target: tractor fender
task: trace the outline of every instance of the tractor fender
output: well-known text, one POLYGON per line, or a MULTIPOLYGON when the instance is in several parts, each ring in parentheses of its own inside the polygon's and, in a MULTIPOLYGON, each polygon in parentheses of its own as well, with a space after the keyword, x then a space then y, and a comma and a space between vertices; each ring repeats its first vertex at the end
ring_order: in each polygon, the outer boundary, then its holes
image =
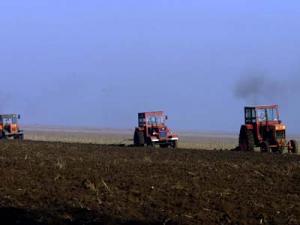
POLYGON ((172 141, 178 141, 179 139, 179 137, 175 134, 173 134, 169 136, 168 139, 172 141))
POLYGON ((253 130, 254 128, 252 124, 246 124, 245 127, 249 130, 253 130))
POLYGON ((145 130, 143 128, 137 127, 136 126, 135 131, 143 132, 145 130))
POLYGON ((176 136, 174 136, 169 139, 172 141, 178 141, 180 139, 176 136))

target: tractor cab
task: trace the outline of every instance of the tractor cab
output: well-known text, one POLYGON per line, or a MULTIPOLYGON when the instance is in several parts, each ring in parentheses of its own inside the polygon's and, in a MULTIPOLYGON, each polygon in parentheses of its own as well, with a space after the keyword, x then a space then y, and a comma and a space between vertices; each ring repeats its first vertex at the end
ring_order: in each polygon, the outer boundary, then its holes
POLYGON ((23 131, 20 130, 19 124, 18 122, 20 118, 20 115, 14 114, 3 114, 1 115, 0 116, 0 139, 14 138, 15 139, 23 139, 23 131))
POLYGON ((270 106, 263 106, 249 107, 245 107, 245 124, 265 123, 269 122, 274 123, 280 123, 279 116, 278 106, 277 105, 274 105, 270 106))

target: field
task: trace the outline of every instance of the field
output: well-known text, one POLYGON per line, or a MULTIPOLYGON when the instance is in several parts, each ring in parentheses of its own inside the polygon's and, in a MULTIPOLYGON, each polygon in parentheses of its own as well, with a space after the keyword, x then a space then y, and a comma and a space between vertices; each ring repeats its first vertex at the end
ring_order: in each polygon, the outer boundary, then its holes
MULTIPOLYGON (((77 128, 51 127, 25 127, 26 139, 38 141, 57 141, 71 143, 88 143, 108 145, 132 145, 133 141, 133 134, 134 130, 126 129, 122 130, 106 129, 77 128)), ((179 145, 180 148, 189 149, 221 150, 230 150, 236 148, 238 144, 238 133, 226 133, 218 132, 220 133, 197 132, 177 132, 180 138, 179 145)), ((296 139, 300 144, 300 138, 297 134, 293 136, 289 136, 290 139, 296 139)), ((255 150, 259 151, 259 148, 255 150)))
MULTIPOLYGON (((25 127, 26 138, 31 140, 42 141, 58 141, 72 143, 86 143, 103 144, 107 145, 111 144, 118 145, 131 145, 133 142, 133 134, 134 130, 122 130, 104 129, 76 128, 50 127, 25 127)), ((205 149, 209 150, 220 149, 231 149, 235 148, 238 142, 237 134, 225 133, 216 133, 194 132, 178 132, 180 139, 179 146, 180 148, 197 149, 205 149)))
MULTIPOLYGON (((184 149, 173 150, 167 149, 162 150, 80 143, 73 143, 77 137, 75 132, 75 137, 68 143, 34 141, 14 142, 0 142, 0 223, 7 225, 13 224, 30 225, 43 224, 98 225, 136 225, 223 224, 256 224, 300 224, 300 155, 285 155, 184 149)), ((45 137, 50 135, 48 131, 44 131, 45 137)), ((34 139, 34 131, 26 136, 31 135, 34 139)), ((92 138, 84 142, 93 142, 92 138)))

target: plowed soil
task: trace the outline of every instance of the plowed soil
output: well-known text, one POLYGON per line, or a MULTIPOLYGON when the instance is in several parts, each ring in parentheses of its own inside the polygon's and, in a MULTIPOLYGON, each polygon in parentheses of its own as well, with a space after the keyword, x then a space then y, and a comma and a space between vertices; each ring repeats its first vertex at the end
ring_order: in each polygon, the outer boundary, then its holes
POLYGON ((124 147, 83 144, 36 142, 26 141, 22 143, 14 142, 0 142, 0 224, 8 225, 13 224, 29 225, 42 224, 99 225, 132 224, 138 225, 217 224, 256 224, 300 224, 300 157, 296 155, 285 155, 220 151, 128 148, 124 147))

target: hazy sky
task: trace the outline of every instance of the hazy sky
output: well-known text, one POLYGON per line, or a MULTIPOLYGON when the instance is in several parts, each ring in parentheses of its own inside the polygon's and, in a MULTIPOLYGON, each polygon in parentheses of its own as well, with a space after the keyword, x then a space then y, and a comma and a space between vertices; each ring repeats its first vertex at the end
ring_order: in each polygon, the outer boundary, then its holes
POLYGON ((24 124, 40 124, 121 128, 133 128, 137 122, 137 111, 164 110, 169 114, 169 125, 176 130, 229 131, 239 131, 239 127, 243 120, 243 105, 263 103, 263 104, 276 103, 281 104, 282 120, 288 124, 290 132, 300 132, 300 105, 299 101, 300 73, 300 0, 225 0, 153 0, 149 1, 137 0, 22 0, 0 1, 0 76, 1 80, 0 99, 0 112, 21 112, 24 124))

